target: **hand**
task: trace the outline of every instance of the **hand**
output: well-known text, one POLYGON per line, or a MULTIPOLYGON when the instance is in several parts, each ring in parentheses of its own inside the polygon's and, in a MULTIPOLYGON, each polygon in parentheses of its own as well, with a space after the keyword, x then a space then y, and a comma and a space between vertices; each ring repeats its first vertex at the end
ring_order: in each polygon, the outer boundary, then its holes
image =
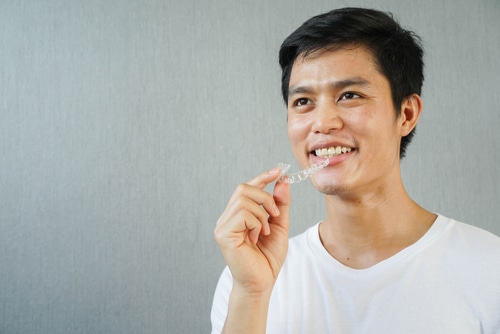
POLYGON ((286 257, 288 246, 289 214, 290 197, 289 184, 277 182, 272 195, 263 189, 280 176, 280 170, 276 168, 263 173, 246 183, 238 186, 217 223, 215 230, 215 237, 233 277, 233 290, 237 289, 245 294, 257 294, 271 291, 286 257))

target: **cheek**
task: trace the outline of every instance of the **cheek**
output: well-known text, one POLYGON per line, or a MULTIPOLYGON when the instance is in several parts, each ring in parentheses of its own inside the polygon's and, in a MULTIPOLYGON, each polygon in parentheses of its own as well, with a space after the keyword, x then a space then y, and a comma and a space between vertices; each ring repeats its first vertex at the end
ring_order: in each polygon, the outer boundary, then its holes
POLYGON ((393 120, 385 118, 387 119, 376 119, 363 125, 363 127, 359 127, 360 138, 364 141, 364 146, 369 146, 370 154, 379 158, 384 156, 388 159, 394 155, 399 156, 399 146, 400 138, 398 135, 398 128, 396 123, 393 120))
POLYGON ((287 131, 289 140, 292 145, 295 146, 295 144, 299 143, 304 140, 307 136, 308 133, 307 124, 308 123, 303 120, 302 121, 296 117, 289 117, 287 125, 287 131))

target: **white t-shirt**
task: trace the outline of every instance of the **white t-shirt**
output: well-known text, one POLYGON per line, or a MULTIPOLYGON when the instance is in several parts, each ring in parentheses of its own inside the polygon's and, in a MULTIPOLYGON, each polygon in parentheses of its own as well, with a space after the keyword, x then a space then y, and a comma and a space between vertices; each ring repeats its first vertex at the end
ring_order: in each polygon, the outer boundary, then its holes
MULTIPOLYGON (((407 333, 444 334, 473 333, 500 334, 500 238, 484 230, 458 222, 440 215, 430 229, 420 240, 391 257, 367 269, 358 270, 345 266, 330 256, 319 239, 318 224, 290 240, 288 255, 274 287, 270 302, 267 325, 267 334, 288 333, 351 333, 355 334, 370 333, 407 333)), ((222 274, 215 293, 212 310, 212 333, 221 333, 227 313, 228 301, 232 286, 231 272, 226 268, 222 274)))

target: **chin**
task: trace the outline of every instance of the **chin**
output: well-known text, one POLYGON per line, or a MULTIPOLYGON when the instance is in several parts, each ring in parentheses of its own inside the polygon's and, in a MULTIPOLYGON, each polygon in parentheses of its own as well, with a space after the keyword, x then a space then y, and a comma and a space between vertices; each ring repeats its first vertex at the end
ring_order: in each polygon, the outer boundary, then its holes
POLYGON ((339 195, 345 193, 349 190, 348 186, 342 183, 338 183, 332 180, 322 180, 312 179, 312 183, 317 190, 325 195, 339 195))

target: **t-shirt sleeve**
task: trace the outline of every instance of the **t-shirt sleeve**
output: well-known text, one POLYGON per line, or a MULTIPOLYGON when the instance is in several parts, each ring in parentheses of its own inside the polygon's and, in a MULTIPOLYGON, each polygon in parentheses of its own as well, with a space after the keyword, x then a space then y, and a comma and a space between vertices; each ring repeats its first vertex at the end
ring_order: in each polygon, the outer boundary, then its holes
POLYGON ((228 267, 226 267, 222 273, 219 279, 215 292, 213 300, 212 308, 211 312, 212 334, 218 334, 222 332, 227 315, 229 297, 231 292, 232 286, 232 277, 228 267))

